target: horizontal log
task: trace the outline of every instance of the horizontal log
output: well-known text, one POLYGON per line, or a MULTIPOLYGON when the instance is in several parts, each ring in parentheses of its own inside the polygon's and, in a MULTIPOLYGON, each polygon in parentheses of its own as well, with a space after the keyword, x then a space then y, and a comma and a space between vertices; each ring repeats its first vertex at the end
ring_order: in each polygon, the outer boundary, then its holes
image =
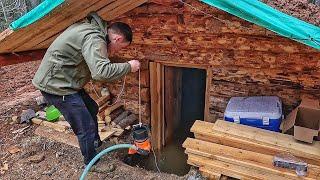
POLYGON ((221 79, 218 74, 214 77, 222 80, 215 80, 211 83, 210 92, 209 102, 209 106, 212 110, 216 110, 218 112, 224 112, 228 102, 231 97, 238 96, 254 96, 269 95, 276 96, 280 97, 284 106, 284 114, 287 115, 294 108, 298 105, 301 100, 301 96, 304 94, 309 94, 314 99, 320 98, 320 93, 317 88, 306 90, 303 88, 298 88, 294 85, 289 86, 287 85, 273 84, 269 84, 245 83, 241 83, 242 78, 232 78, 232 76, 221 79))
POLYGON ((140 32, 148 32, 151 34, 162 34, 160 33, 169 34, 174 34, 175 32, 184 33, 195 33, 218 34, 231 34, 249 35, 265 37, 273 37, 277 36, 273 33, 266 33, 266 29, 258 26, 246 21, 241 20, 236 17, 230 17, 230 15, 219 16, 227 20, 225 21, 228 23, 223 23, 210 17, 203 15, 183 14, 178 12, 175 14, 169 13, 159 14, 161 15, 153 14, 136 16, 135 21, 131 22, 132 26, 137 28, 140 32), (151 27, 147 22, 152 22, 151 27))
POLYGON ((124 111, 120 114, 113 120, 111 124, 115 127, 117 124, 118 124, 125 118, 130 114, 130 112, 126 110, 127 111, 124 111))
POLYGON ((122 119, 117 125, 117 127, 122 129, 126 128, 126 127, 131 125, 137 121, 138 120, 136 115, 134 114, 132 114, 122 119))
POLYGON ((289 87, 302 89, 303 88, 318 88, 318 83, 320 80, 316 77, 320 77, 320 73, 311 69, 309 72, 298 72, 294 70, 289 69, 285 70, 278 68, 273 69, 269 68, 262 68, 258 69, 238 67, 234 67, 230 68, 226 67, 217 67, 212 69, 212 73, 215 80, 219 80, 234 81, 238 83, 246 84, 250 83, 263 84, 273 84, 285 86, 289 87))
POLYGON ((224 66, 229 67, 232 65, 233 67, 254 68, 258 69, 263 68, 275 68, 286 70, 288 67, 291 71, 302 72, 306 72, 319 69, 318 59, 320 58, 320 53, 309 53, 301 51, 297 53, 289 53, 281 52, 277 53, 266 51, 258 51, 234 49, 222 48, 215 48, 210 46, 201 48, 197 47, 191 47, 184 43, 184 45, 176 45, 169 47, 162 46, 160 49, 159 46, 153 44, 147 45, 137 45, 127 48, 127 51, 122 51, 120 55, 127 58, 138 59, 161 60, 176 63, 180 63, 207 64, 217 66, 224 66), (137 56, 136 51, 142 52, 137 56))
POLYGON ((108 115, 110 116, 111 120, 113 120, 121 114, 124 110, 123 108, 119 108, 117 109, 110 113, 112 114, 108 115))
POLYGON ((216 49, 244 50, 259 51, 279 53, 284 52, 289 53, 306 52, 310 52, 314 53, 318 51, 316 50, 299 44, 293 41, 288 41, 282 38, 275 39, 263 37, 245 35, 225 34, 221 35, 203 34, 202 33, 189 35, 185 34, 175 34, 168 38, 168 36, 164 34, 153 34, 147 37, 146 38, 145 33, 139 33, 137 32, 134 40, 135 44, 148 45, 158 45, 170 47, 175 46, 181 47, 182 46, 187 46, 191 48, 205 48, 210 47, 216 49), (279 43, 282 39, 283 43, 279 43))

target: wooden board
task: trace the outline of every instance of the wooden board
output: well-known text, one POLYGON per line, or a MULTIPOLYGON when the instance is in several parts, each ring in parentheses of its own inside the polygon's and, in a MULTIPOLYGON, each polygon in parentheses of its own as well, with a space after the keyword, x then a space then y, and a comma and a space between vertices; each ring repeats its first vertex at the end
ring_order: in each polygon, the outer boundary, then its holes
MULTIPOLYGON (((49 14, 35 23, 32 24, 26 27, 13 32, 3 39, 5 40, 0 43, 0 52, 4 51, 8 52, 13 51, 17 52, 15 49, 24 44, 38 44, 31 41, 37 41, 37 35, 44 33, 48 30, 51 30, 53 33, 55 29, 60 28, 65 29, 68 25, 64 27, 58 24, 64 24, 64 19, 71 19, 70 24, 74 23, 74 20, 70 17, 77 11, 87 7, 97 2, 97 0, 91 1, 83 1, 80 3, 76 0, 71 0, 67 3, 63 3, 60 7, 56 8, 49 14)), ((82 16, 85 17, 85 15, 82 16)))
POLYGON ((125 104, 122 102, 118 102, 112 105, 113 106, 108 106, 106 110, 104 111, 104 115, 107 116, 111 114, 112 112, 113 111, 119 108, 125 104))
POLYGON ((152 63, 151 61, 150 66, 150 84, 151 104, 151 125, 152 143, 155 149, 160 149, 162 148, 163 140, 163 100, 162 94, 163 96, 162 81, 161 65, 158 63, 152 63))
POLYGON ((281 153, 288 152, 304 160, 309 163, 314 164, 320 164, 320 143, 316 142, 313 144, 308 144, 299 142, 294 140, 292 136, 265 130, 242 125, 235 124, 224 121, 218 120, 215 124, 201 121, 196 121, 191 129, 191 132, 195 133, 196 138, 229 146, 234 147, 245 150, 248 150, 270 155, 275 155, 281 153))
POLYGON ((284 178, 280 178, 277 176, 273 176, 262 172, 258 172, 249 168, 244 167, 232 164, 206 158, 200 156, 190 155, 189 156, 187 162, 193 166, 202 167, 206 168, 207 170, 226 175, 235 178, 243 180, 251 180, 255 179, 255 180, 259 179, 260 180, 265 179, 263 180, 270 179, 285 180, 284 178))
POLYGON ((203 176, 210 180, 220 180, 221 176, 222 176, 221 173, 218 172, 211 169, 211 171, 209 168, 203 167, 199 167, 199 171, 201 172, 202 176, 203 176))
MULTIPOLYGON (((262 166, 253 162, 239 160, 232 158, 217 155, 213 155, 208 153, 192 149, 187 149, 186 152, 189 156, 198 156, 203 158, 207 158, 209 160, 216 160, 220 162, 221 164, 225 163, 227 164, 231 164, 234 166, 240 166, 251 170, 252 174, 252 176, 259 177, 260 175, 261 174, 268 175, 269 179, 273 178, 286 180, 287 179, 297 179, 298 177, 295 172, 294 170, 290 170, 282 168, 272 167, 274 166, 265 167, 267 166, 262 166)), ((319 173, 316 172, 319 170, 319 167, 315 168, 313 168, 313 169, 305 179, 310 179, 319 178, 319 173)))
POLYGON ((87 14, 92 11, 98 11, 98 14, 102 15, 107 20, 111 20, 128 11, 148 1, 146 0, 113 0, 109 1, 87 0, 80 1, 76 0, 69 0, 68 2, 64 3, 55 9, 43 18, 33 24, 30 25, 25 28, 20 29, 16 31, 10 31, 8 30, 0 34, 0 53, 11 52, 18 52, 23 51, 40 48, 46 48, 54 40, 57 35, 58 34, 72 24, 86 17, 87 14), (107 11, 110 14, 106 15, 107 11))
POLYGON ((32 118, 31 121, 34 125, 35 124, 39 125, 44 126, 55 129, 56 131, 63 132, 69 128, 66 126, 51 122, 46 121, 36 118, 32 118))
POLYGON ((116 131, 115 131, 111 130, 113 131, 99 132, 99 134, 101 141, 103 141, 107 139, 116 133, 116 131))
MULTIPOLYGON (((298 178, 294 170, 291 170, 282 168, 278 168, 273 166, 273 156, 240 149, 209 142, 188 138, 183 145, 184 148, 187 148, 187 154, 194 154, 213 159, 228 163, 231 163, 240 166, 245 167, 262 172, 268 174, 272 174, 284 178, 289 178, 293 179, 298 178)), ((304 178, 309 179, 315 179, 320 178, 320 166, 310 165, 309 163, 308 170, 308 175, 304 178)))
POLYGON ((181 94, 182 82, 182 69, 173 67, 165 66, 164 71, 165 69, 164 76, 164 101, 165 107, 164 105, 165 121, 164 133, 165 135, 165 143, 171 142, 173 137, 174 131, 174 126, 175 124, 179 124, 181 116, 181 100, 182 92, 181 94))
POLYGON ((37 127, 34 133, 42 137, 52 140, 69 145, 75 147, 79 148, 79 144, 77 139, 75 135, 71 133, 60 132, 48 127, 42 126, 38 126, 40 127, 37 127))
POLYGON ((71 125, 66 121, 58 121, 55 123, 63 126, 66 126, 67 128, 71 128, 71 125))
POLYGON ((115 128, 111 128, 112 131, 116 131, 115 132, 113 135, 113 136, 117 136, 117 137, 121 136, 124 132, 124 130, 123 129, 115 128))
POLYGON ((205 95, 204 116, 204 121, 210 121, 208 122, 212 121, 209 117, 209 104, 210 94, 210 90, 212 79, 212 72, 209 67, 208 69, 207 67, 206 72, 206 84, 205 95))
MULTIPOLYGON (((77 138, 73 133, 67 132, 61 132, 56 130, 52 128, 41 125, 33 132, 37 135, 62 143, 75 147, 79 148, 79 144, 77 138)), ((99 134, 101 141, 103 141, 107 139, 116 133, 116 131, 112 130, 111 131, 101 132, 99 132, 99 134)))

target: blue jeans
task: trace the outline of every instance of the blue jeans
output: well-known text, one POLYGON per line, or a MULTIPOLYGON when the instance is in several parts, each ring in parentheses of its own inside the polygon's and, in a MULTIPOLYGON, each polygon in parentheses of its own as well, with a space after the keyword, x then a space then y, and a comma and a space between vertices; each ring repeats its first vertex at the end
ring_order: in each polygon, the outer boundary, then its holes
POLYGON ((88 164, 93 157, 97 154, 95 148, 101 145, 101 141, 98 132, 97 113, 98 115, 98 106, 94 100, 83 90, 81 90, 74 94, 63 96, 53 95, 45 92, 41 92, 42 94, 48 102, 50 104, 54 105, 63 115, 66 120, 70 124, 73 131, 76 135, 78 139, 82 155, 83 155, 85 164, 88 164))

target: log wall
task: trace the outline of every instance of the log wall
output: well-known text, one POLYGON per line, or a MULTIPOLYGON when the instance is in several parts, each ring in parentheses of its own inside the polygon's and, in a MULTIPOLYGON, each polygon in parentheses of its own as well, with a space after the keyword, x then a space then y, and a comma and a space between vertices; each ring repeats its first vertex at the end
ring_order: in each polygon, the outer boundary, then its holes
MULTIPOLYGON (((280 97, 283 101, 286 114, 298 105, 302 95, 306 94, 314 98, 320 99, 320 52, 316 50, 286 38, 280 37, 269 31, 197 1, 187 0, 185 1, 195 7, 226 21, 226 24, 202 14, 185 5, 166 6, 149 3, 134 9, 118 19, 131 25, 134 31, 134 39, 132 45, 112 58, 126 60, 137 59, 143 61, 144 67, 142 73, 142 96, 144 116, 147 122, 150 112, 150 106, 148 68, 148 61, 161 61, 180 64, 208 65, 212 74, 212 82, 210 87, 209 110, 209 121, 213 121, 217 118, 222 116, 228 100, 233 96, 275 95, 280 97)), ((129 102, 132 109, 137 112, 136 102, 138 82, 137 73, 129 75, 124 98, 129 102)), ((116 82, 108 85, 112 91, 117 92, 122 82, 116 82)))

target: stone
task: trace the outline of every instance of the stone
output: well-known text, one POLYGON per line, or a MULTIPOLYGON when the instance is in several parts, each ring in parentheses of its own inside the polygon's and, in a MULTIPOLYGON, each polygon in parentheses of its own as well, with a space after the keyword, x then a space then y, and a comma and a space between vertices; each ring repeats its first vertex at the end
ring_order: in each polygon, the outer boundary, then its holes
POLYGON ((92 172, 103 173, 108 173, 112 172, 116 170, 116 166, 113 164, 100 164, 93 166, 90 171, 92 172))
POLYGON ((36 154, 36 151, 32 150, 33 151, 25 151, 21 153, 20 158, 22 159, 27 158, 36 154))
POLYGON ((0 167, 0 174, 4 174, 5 172, 9 170, 9 167, 7 162, 5 160, 5 163, 4 161, 0 167))
POLYGON ((42 175, 46 175, 50 176, 55 172, 56 172, 58 168, 57 167, 53 167, 52 169, 42 172, 42 175))
POLYGON ((39 163, 45 159, 45 157, 43 153, 40 153, 42 154, 32 156, 28 158, 28 161, 31 163, 39 163))
POLYGON ((55 157, 56 155, 56 159, 57 158, 63 155, 65 153, 61 152, 56 152, 55 157))
POLYGON ((13 116, 12 119, 13 124, 19 124, 20 122, 20 118, 19 120, 18 116, 13 116))

